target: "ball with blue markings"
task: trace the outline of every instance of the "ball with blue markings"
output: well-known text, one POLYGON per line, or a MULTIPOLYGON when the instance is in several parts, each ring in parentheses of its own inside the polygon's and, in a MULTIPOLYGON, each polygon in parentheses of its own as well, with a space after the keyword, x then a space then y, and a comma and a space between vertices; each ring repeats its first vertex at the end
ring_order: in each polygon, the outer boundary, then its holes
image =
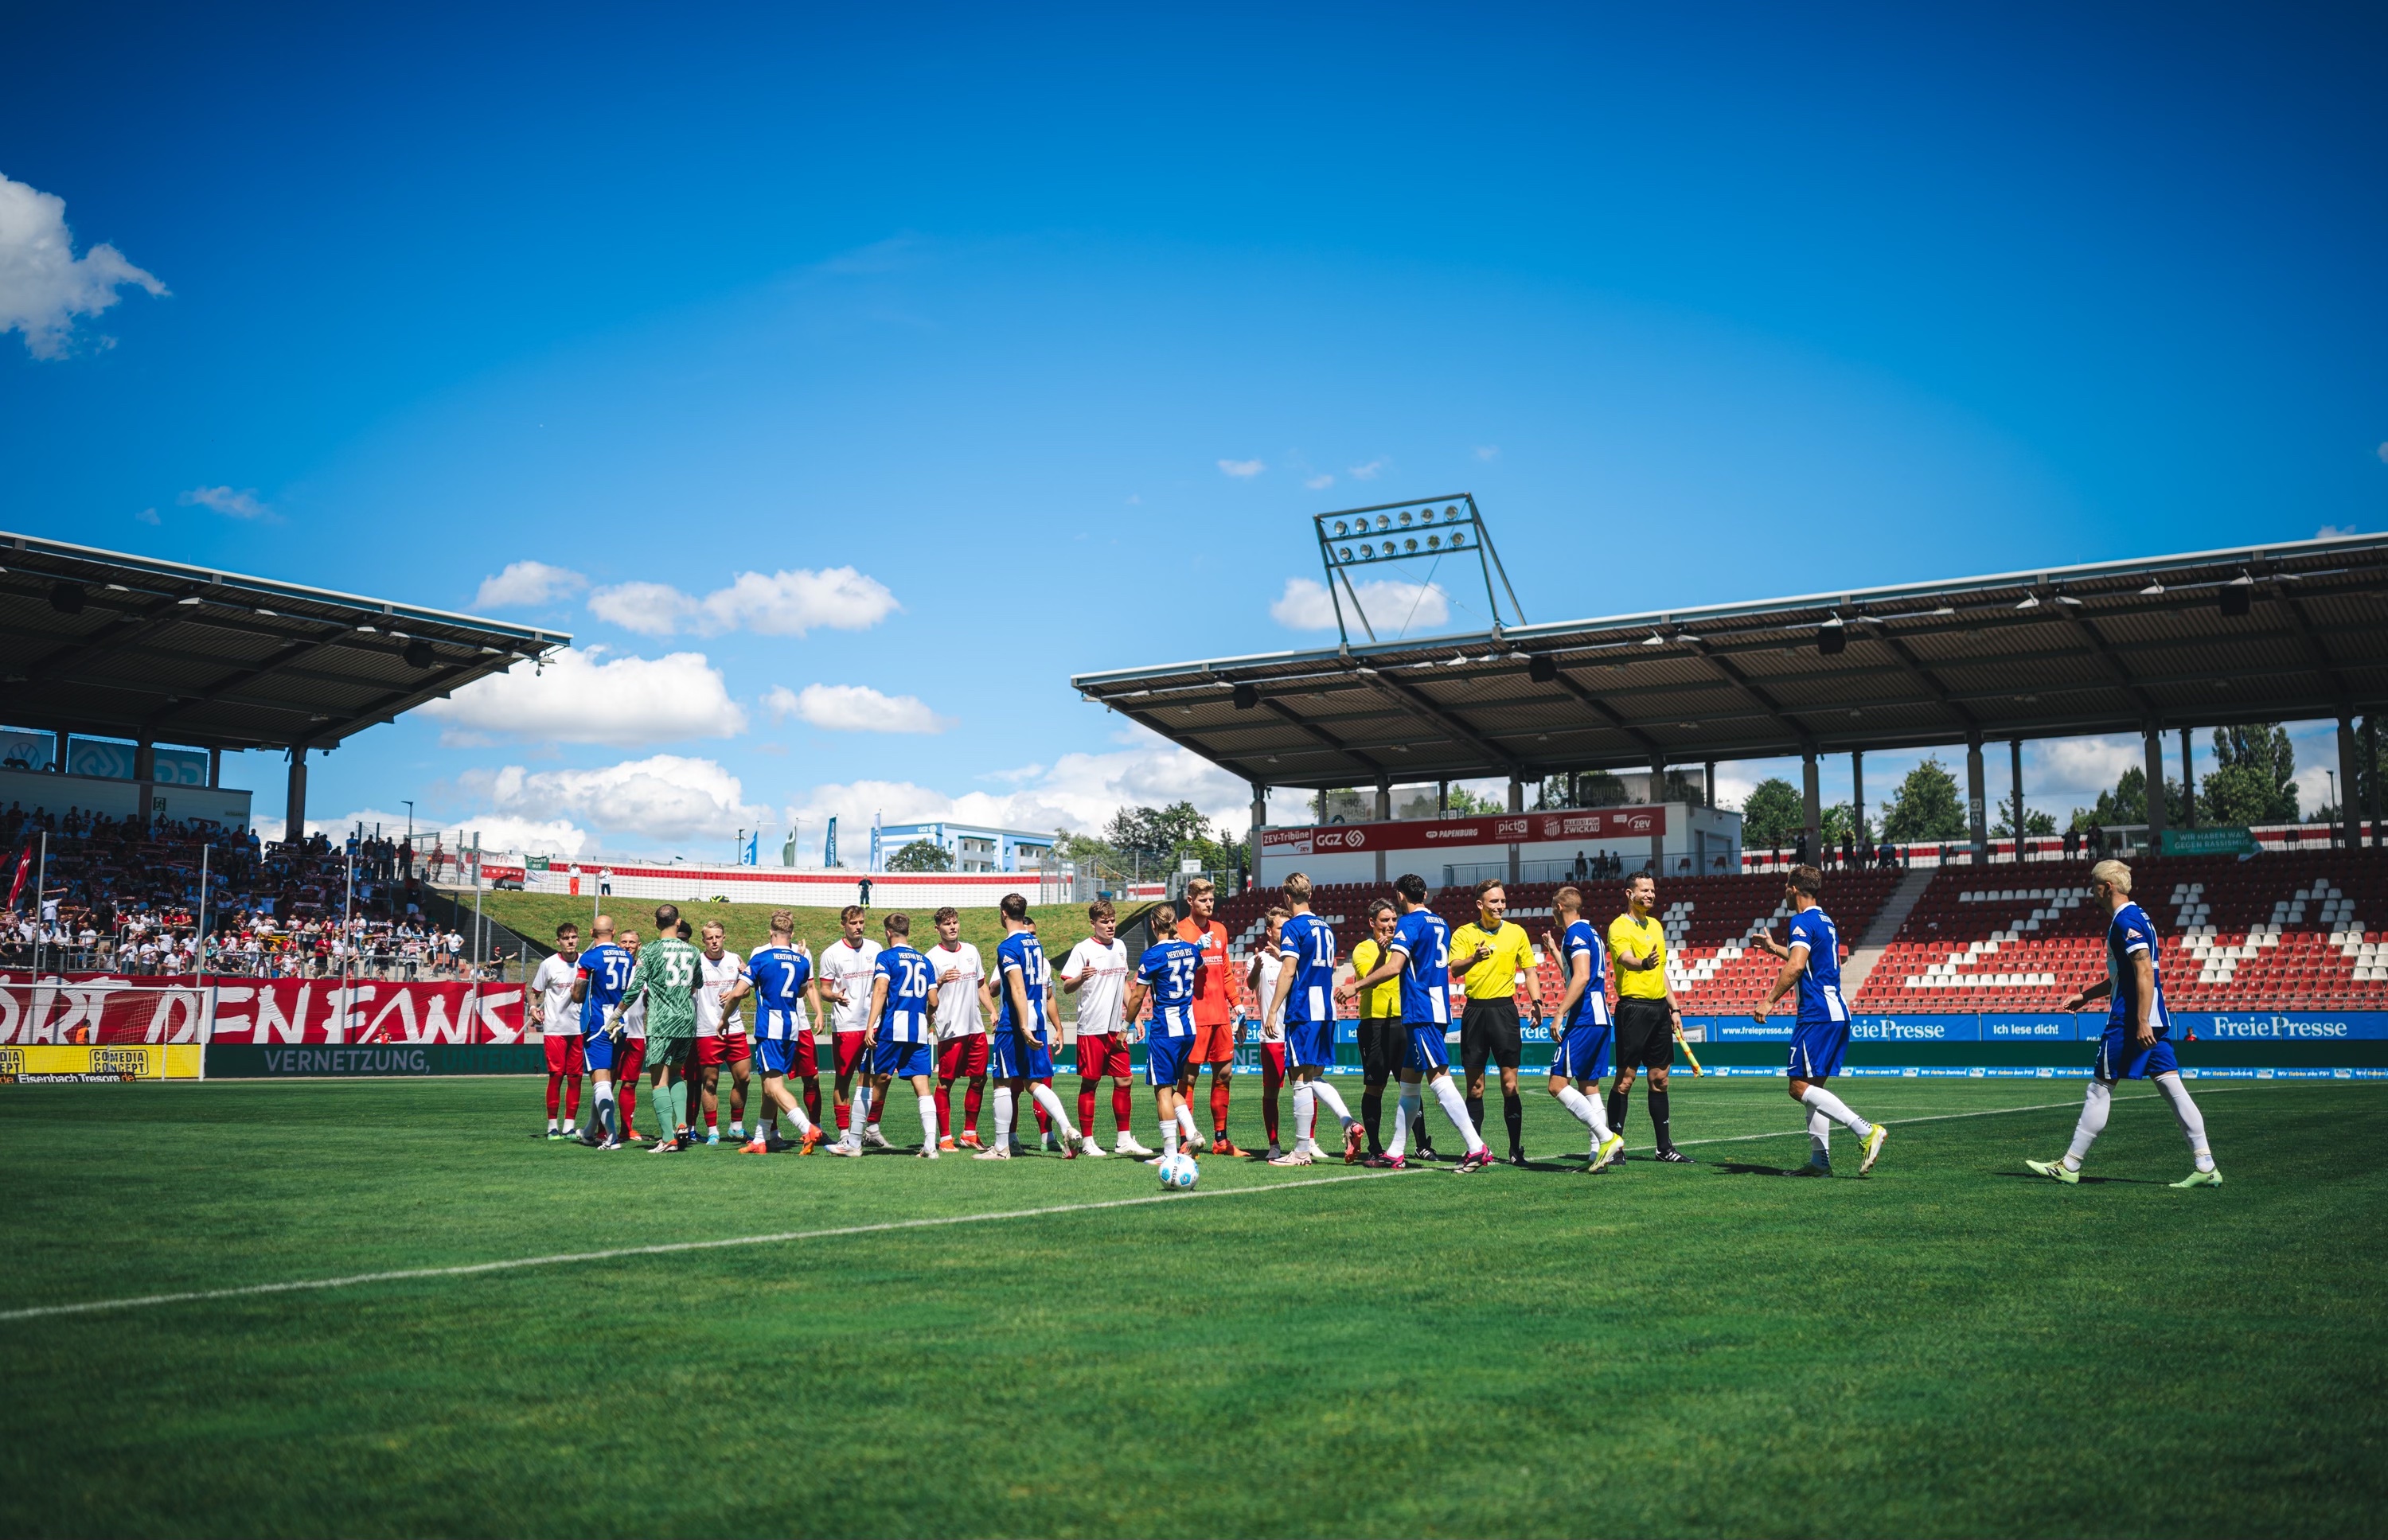
POLYGON ((1161 1182, 1164 1189, 1175 1191, 1186 1191, 1194 1188, 1199 1179, 1199 1165, 1193 1157, 1183 1153, 1169 1155, 1161 1162, 1157 1168, 1161 1182))

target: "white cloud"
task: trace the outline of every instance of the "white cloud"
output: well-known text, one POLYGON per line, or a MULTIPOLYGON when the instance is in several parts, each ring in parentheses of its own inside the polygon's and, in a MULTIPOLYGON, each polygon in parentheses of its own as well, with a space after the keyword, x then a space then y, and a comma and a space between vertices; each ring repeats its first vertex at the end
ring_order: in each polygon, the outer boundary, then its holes
POLYGON ((799 826, 805 862, 818 861, 827 819, 833 814, 841 819, 841 857, 851 865, 867 854, 870 825, 875 813, 890 825, 941 818, 1036 831, 1066 828, 1090 832, 1102 828, 1122 807, 1191 802, 1203 814, 1237 833, 1249 823, 1250 786, 1189 752, 1138 728, 1132 735, 1135 746, 1112 752, 1067 754, 1010 791, 951 794, 908 781, 861 781, 817 786, 799 802, 785 809, 785 819, 799 826))
POLYGON ((179 494, 178 502, 184 506, 203 506, 228 516, 247 521, 266 516, 272 511, 257 498, 254 488, 236 490, 227 486, 196 487, 179 494))
POLYGON ((1360 465, 1348 468, 1348 473, 1357 480, 1372 480, 1377 478, 1385 466, 1386 461, 1380 458, 1360 465))
POLYGON ((2317 531, 2315 538, 2319 539, 2344 538, 2355 536, 2358 533, 2357 529, 2352 524, 2343 526, 2327 524, 2322 526, 2317 531))
POLYGON ((1332 486, 1335 479, 1331 473, 1322 473, 1306 478, 1303 483, 1304 486, 1315 490, 1322 490, 1332 486))
MULTIPOLYGON (((435 839, 446 849, 468 849, 476 833, 486 852, 544 854, 574 858, 596 846, 591 835, 567 819, 531 819, 503 813, 478 813, 459 825, 442 827, 417 818, 413 828, 417 847, 429 847, 435 839)), ((335 820, 307 820, 309 833, 322 833, 337 847, 361 824, 369 839, 378 824, 383 837, 394 841, 404 838, 410 824, 406 814, 366 808, 335 820)))
POLYGON ((501 573, 483 579, 473 602, 476 610, 543 605, 562 596, 578 592, 587 586, 587 579, 578 573, 529 559, 509 563, 501 573))
POLYGON ((899 606, 886 586, 849 566, 817 571, 786 569, 773 574, 742 573, 730 585, 698 599, 660 582, 636 581, 600 588, 590 594, 589 608, 599 617, 646 636, 668 636, 684 630, 709 635, 738 629, 764 635, 802 637, 814 628, 857 630, 875 625, 899 606))
POLYGON ((1480 461, 1490 461, 1499 458, 1501 451, 1498 446, 1478 446, 1473 449, 1474 457, 1480 461))
MULTIPOLYGON (((2142 741, 2131 736, 2050 739, 2032 746, 2025 780, 2026 803, 2066 808, 2092 803, 2100 791, 2112 789, 2126 770, 2145 765, 2142 741)), ((1990 798, 1995 801, 2009 783, 2007 768, 1986 748, 1986 779, 1990 798)), ((1962 779, 1965 753, 1962 747, 1942 754, 1943 762, 1962 779)), ((2180 771, 2176 759, 2168 759, 2165 773, 2176 778, 2180 771)))
POLYGON ((134 515, 136 521, 154 526, 161 524, 162 521, 154 506, 141 511, 134 515))
MULTIPOLYGON (((1450 618, 1448 596, 1439 584, 1421 585, 1397 580, 1378 580, 1355 585, 1355 590, 1370 624, 1381 634, 1405 630, 1412 626, 1442 625, 1450 618)), ((1328 630, 1336 626, 1336 612, 1330 592, 1316 579, 1289 578, 1283 594, 1270 605, 1270 616, 1285 627, 1299 630, 1328 630)), ((1346 615, 1347 625, 1358 617, 1346 615)))
POLYGON ((2379 458, 2384 462, 2388 462, 2388 441, 2383 441, 2378 446, 2377 452, 2379 458))
POLYGON ((2298 790, 2298 805, 2300 815, 2334 806, 2332 772, 2335 765, 2318 764, 2308 765, 2293 774, 2293 782, 2298 790))
POLYGON ((1248 479, 1261 474, 1266 469, 1264 461, 1257 459, 1240 461, 1222 459, 1216 462, 1220 472, 1229 476, 1239 479, 1248 479))
POLYGON ((136 284, 156 297, 170 292, 157 278, 130 262, 110 244, 93 246, 81 259, 75 258, 63 199, 0 175, 0 335, 20 331, 33 358, 51 360, 65 356, 76 317, 96 315, 116 304, 121 285, 136 284))
POLYGON ((775 686, 763 700, 775 719, 795 718, 829 730, 935 735, 954 725, 952 718, 939 716, 916 696, 889 696, 869 687, 813 684, 799 692, 775 686))
POLYGON ((637 657, 603 659, 603 649, 564 649, 539 670, 528 661, 465 686, 448 700, 429 702, 420 710, 444 723, 443 741, 452 744, 484 742, 502 735, 540 741, 636 745, 695 738, 729 738, 744 730, 747 714, 728 694, 722 675, 700 652, 677 652, 654 660, 637 657))
POLYGON ((696 840, 726 840, 740 828, 754 830, 770 817, 769 808, 744 801, 742 781, 714 760, 658 754, 599 768, 531 772, 520 765, 469 772, 459 778, 460 789, 489 810, 489 816, 464 820, 466 827, 481 827, 486 849, 493 818, 514 817, 534 827, 569 828, 584 821, 618 835, 613 847, 637 851, 696 840))

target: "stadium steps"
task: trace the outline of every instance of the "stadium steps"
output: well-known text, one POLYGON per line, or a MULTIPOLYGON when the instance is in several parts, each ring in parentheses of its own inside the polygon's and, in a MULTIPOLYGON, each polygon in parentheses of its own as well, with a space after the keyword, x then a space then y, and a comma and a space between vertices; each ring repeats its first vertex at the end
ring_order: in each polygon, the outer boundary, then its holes
POLYGON ((1908 871, 1867 928, 1842 968, 1843 999, 1854 1000, 1930 886, 1934 873, 1927 869, 1908 871))

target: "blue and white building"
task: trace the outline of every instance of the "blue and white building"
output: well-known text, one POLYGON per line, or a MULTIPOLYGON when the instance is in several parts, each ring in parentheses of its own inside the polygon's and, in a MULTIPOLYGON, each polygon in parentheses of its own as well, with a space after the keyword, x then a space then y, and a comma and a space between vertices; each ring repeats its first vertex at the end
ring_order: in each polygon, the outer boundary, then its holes
POLYGON ((1053 834, 939 821, 891 826, 873 825, 869 869, 884 872, 888 859, 908 844, 926 839, 953 857, 952 870, 958 873, 1010 873, 1035 869, 1048 857, 1054 845, 1053 834))

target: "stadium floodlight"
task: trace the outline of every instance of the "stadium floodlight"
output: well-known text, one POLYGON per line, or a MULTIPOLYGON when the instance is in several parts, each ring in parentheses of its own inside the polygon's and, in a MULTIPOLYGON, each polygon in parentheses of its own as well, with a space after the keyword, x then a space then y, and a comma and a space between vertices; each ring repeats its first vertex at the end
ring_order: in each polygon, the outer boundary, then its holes
MULTIPOLYGON (((1508 626, 1525 625, 1525 616, 1471 493, 1463 493, 1313 515, 1322 566, 1344 648, 1351 646, 1350 623, 1356 618, 1368 642, 1378 641, 1377 620, 1366 613, 1349 569, 1393 561, 1442 561, 1462 553, 1475 557, 1495 638, 1508 626)), ((1419 581, 1421 589, 1433 577, 1432 566, 1419 581)), ((1406 631, 1409 616, 1404 616, 1398 629, 1406 631)))

